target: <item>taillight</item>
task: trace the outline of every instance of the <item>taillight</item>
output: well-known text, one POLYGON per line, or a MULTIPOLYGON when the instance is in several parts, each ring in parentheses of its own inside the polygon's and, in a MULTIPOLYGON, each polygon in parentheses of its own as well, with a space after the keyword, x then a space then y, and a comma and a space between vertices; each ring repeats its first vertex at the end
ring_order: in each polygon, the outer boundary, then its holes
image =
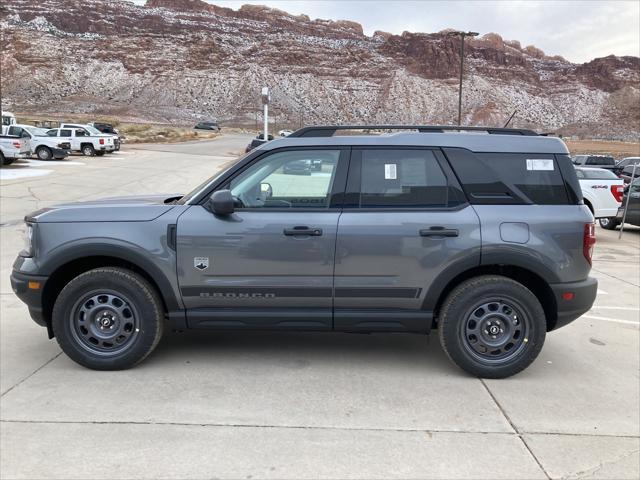
POLYGON ((595 242, 596 244, 595 229, 594 223, 588 223, 584 225, 583 246, 583 252, 584 256, 591 266, 592 263, 592 258, 595 242))
POLYGON ((99 139, 99 143, 100 145, 104 145, 104 139, 99 139))
POLYGON ((611 185, 610 189, 612 194, 616 200, 618 202, 622 202, 624 192, 624 188, 623 185, 611 185))
POLYGON ((11 143, 13 144, 13 146, 17 149, 21 148, 21 143, 16 141, 15 141, 11 143))

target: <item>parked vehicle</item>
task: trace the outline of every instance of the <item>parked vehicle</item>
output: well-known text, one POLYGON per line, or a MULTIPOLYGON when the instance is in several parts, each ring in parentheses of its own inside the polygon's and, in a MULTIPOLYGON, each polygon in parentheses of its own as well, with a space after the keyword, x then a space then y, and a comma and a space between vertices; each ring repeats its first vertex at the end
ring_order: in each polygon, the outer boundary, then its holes
POLYGON ((113 145, 113 148, 109 148, 103 151, 107 153, 112 153, 119 150, 121 142, 118 134, 111 134, 102 132, 96 128, 89 124, 80 124, 62 123, 59 128, 69 128, 84 129, 88 135, 93 136, 106 138, 110 138, 112 140, 107 145, 113 145))
POLYGON ((280 130, 278 133, 279 136, 284 137, 289 136, 294 131, 287 129, 282 129, 284 130, 280 130))
POLYGON ((594 168, 576 167, 575 170, 580 184, 584 202, 589 208, 594 216, 603 228, 609 228, 615 218, 623 196, 624 184, 623 180, 619 178, 611 171, 600 168, 594 168))
POLYGON ((624 218, 625 222, 636 226, 640 226, 640 178, 636 178, 632 183, 625 188, 625 195, 623 199, 622 204, 618 212, 615 220, 615 224, 612 229, 621 224, 623 219, 624 218), (626 219, 624 216, 625 207, 628 208, 626 219), (627 194, 629 197, 628 207, 627 205, 627 194))
POLYGON ((600 155, 578 155, 573 157, 573 161, 574 165, 595 168, 601 168, 609 170, 617 174, 622 170, 622 167, 618 167, 614 158, 610 156, 600 155))
POLYGON ((56 137, 47 136, 47 130, 24 124, 14 124, 9 127, 8 131, 9 135, 20 136, 24 136, 29 139, 30 154, 35 155, 41 160, 45 161, 54 159, 59 160, 63 159, 69 155, 71 151, 71 145, 68 138, 56 137))
POLYGON ((9 165, 19 158, 28 158, 30 154, 29 143, 28 138, 20 136, 0 135, 0 166, 4 166, 9 165))
POLYGON ((640 177, 640 163, 637 163, 634 170, 634 165, 629 165, 625 166, 619 176, 623 179, 624 183, 627 184, 632 182, 633 178, 637 178, 640 177))
POLYGON ((91 126, 95 128, 101 132, 106 134, 110 134, 114 135, 119 136, 119 131, 115 128, 114 128, 112 124, 101 122, 89 122, 87 125, 91 126))
POLYGON ((283 174, 302 175, 311 175, 312 171, 310 158, 304 160, 294 161, 286 163, 283 167, 283 174))
POLYGON ((593 215, 582 201, 580 186, 566 147, 560 138, 540 136, 529 130, 469 127, 412 127, 419 131, 367 136, 332 136, 337 131, 351 127, 306 127, 286 137, 262 145, 185 196, 165 195, 120 198, 49 207, 26 217, 27 243, 15 262, 11 278, 14 292, 27 304, 34 321, 46 327, 67 355, 85 367, 105 370, 131 367, 150 354, 166 329, 243 329, 428 333, 436 329, 447 355, 462 368, 479 377, 502 378, 518 373, 534 361, 543 346, 546 333, 566 325, 590 309, 597 293, 597 279, 589 277, 594 239, 593 215), (300 176, 294 180, 281 173, 285 164, 323 157, 323 175, 300 176))
POLYGON ((640 157, 625 157, 618 162, 616 163, 616 167, 622 168, 626 167, 630 165, 636 164, 640 165, 640 157))
MULTIPOLYGON (((256 148, 266 143, 267 143, 264 139, 264 134, 259 134, 255 137, 257 138, 252 139, 245 149, 245 153, 247 153, 256 148)), ((268 137, 267 137, 269 141, 273 140, 274 137, 272 135, 268 135, 268 137)))
POLYGON ((13 113, 7 111, 3 111, 0 113, 1 121, 1 128, 0 135, 7 135, 8 129, 10 126, 16 124, 16 118, 13 113))
POLYGON ((71 147, 71 151, 80 152, 85 156, 102 155, 115 149, 112 135, 99 134, 99 135, 90 133, 86 128, 55 128, 47 131, 47 136, 54 137, 61 137, 70 141, 71 147))
POLYGON ((221 129, 218 123, 216 122, 198 122, 194 127, 194 129, 210 130, 215 131, 220 131, 221 129))

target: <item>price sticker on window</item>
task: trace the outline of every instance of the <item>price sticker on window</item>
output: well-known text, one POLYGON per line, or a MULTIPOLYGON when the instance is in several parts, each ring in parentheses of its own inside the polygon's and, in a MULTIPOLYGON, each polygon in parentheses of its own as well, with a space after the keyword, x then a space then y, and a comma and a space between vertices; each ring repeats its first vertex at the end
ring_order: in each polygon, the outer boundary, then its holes
POLYGON ((554 171, 553 159, 526 159, 527 170, 532 171, 554 171))
POLYGON ((393 180, 397 179, 397 165, 395 164, 385 164, 385 179, 389 180, 393 180))

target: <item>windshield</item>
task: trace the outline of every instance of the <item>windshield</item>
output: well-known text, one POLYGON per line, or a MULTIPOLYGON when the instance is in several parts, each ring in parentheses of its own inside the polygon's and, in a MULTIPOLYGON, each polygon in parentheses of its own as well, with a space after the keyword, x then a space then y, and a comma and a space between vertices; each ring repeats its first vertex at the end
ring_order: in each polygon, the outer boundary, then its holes
POLYGON ((223 169, 206 180, 200 184, 188 193, 181 198, 177 203, 180 204, 185 204, 194 197, 201 191, 210 184, 216 181, 221 177, 231 168, 236 164, 254 152, 250 152, 240 157, 229 166, 223 169))
POLYGON ((25 127, 23 128, 32 134, 32 135, 37 136, 46 136, 48 131, 47 129, 35 127, 25 127))
POLYGON ((83 128, 90 132, 93 135, 100 135, 103 133, 99 131, 99 130, 92 126, 89 125, 85 126, 83 128))

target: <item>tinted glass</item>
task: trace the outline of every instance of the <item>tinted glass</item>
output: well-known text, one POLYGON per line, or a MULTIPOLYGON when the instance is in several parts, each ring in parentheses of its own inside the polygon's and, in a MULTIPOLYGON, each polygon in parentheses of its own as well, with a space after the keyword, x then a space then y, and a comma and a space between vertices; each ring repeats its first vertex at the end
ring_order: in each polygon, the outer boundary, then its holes
POLYGON ((276 152, 262 158, 241 173, 230 182, 230 189, 234 197, 239 200, 241 208, 328 208, 330 201, 330 194, 337 165, 340 154, 340 150, 303 150, 276 152))
POLYGON ((492 169, 497 172, 502 181, 519 195, 524 197, 536 204, 565 204, 569 203, 563 179, 556 161, 553 155, 544 154, 481 153, 476 155, 487 162, 492 169))
POLYGON ((71 130, 61 129, 60 132, 60 136, 63 137, 71 137, 71 130))
POLYGON ((613 166, 615 165, 615 161, 612 157, 600 156, 590 156, 585 164, 590 165, 600 165, 613 166))
POLYGON ((388 207, 446 207, 448 203, 448 192, 447 179, 440 167, 432 151, 426 150, 406 150, 368 149, 362 151, 360 198, 360 206, 365 208, 388 207))

